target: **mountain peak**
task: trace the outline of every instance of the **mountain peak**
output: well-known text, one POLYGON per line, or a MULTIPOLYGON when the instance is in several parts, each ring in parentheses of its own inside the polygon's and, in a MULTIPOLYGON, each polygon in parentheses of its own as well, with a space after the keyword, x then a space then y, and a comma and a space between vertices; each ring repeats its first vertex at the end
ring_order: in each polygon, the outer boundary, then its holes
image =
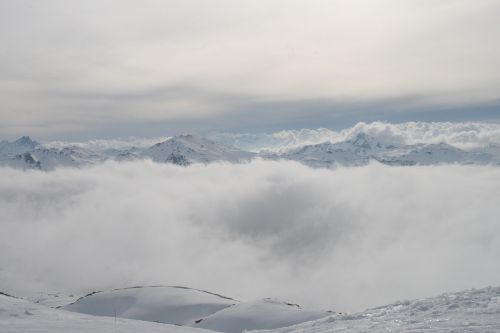
POLYGON ((362 132, 355 134, 357 135, 350 140, 349 141, 355 146, 368 150, 372 148, 371 144, 374 141, 372 137, 363 132, 362 132))
POLYGON ((12 143, 19 145, 27 146, 27 145, 35 147, 39 143, 33 140, 28 136, 23 136, 12 143))

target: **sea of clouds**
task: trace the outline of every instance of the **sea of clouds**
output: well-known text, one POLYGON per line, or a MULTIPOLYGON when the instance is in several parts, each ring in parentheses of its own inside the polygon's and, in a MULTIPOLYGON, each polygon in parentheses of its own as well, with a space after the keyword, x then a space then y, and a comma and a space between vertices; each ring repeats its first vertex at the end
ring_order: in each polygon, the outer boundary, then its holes
POLYGON ((357 310, 401 299, 435 295, 442 292, 497 284, 500 279, 500 225, 498 218, 500 214, 500 167, 474 166, 390 167, 377 164, 332 170, 311 168, 289 161, 276 162, 256 160, 245 164, 215 164, 184 167, 141 161, 123 163, 109 162, 94 167, 79 169, 62 168, 52 172, 26 171, 0 168, 0 290, 18 294, 39 289, 74 293, 136 285, 161 284, 202 288, 244 300, 266 297, 276 297, 298 302, 305 306, 343 311, 357 310))

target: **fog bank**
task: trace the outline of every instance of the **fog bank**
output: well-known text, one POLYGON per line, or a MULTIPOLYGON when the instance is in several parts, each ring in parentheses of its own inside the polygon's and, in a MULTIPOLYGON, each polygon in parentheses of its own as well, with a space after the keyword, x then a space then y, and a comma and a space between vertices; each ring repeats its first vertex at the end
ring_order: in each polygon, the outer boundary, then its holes
POLYGON ((0 169, 0 290, 18 292, 32 287, 75 292, 143 284, 183 285, 210 290, 245 300, 267 297, 280 297, 310 306, 342 311, 357 310, 395 300, 433 295, 446 291, 496 284, 500 281, 500 224, 498 220, 500 213, 500 168, 475 166, 389 167, 376 164, 358 168, 312 169, 293 162, 257 161, 246 164, 217 164, 181 167, 144 161, 125 163, 110 162, 87 169, 60 169, 50 173, 0 169))

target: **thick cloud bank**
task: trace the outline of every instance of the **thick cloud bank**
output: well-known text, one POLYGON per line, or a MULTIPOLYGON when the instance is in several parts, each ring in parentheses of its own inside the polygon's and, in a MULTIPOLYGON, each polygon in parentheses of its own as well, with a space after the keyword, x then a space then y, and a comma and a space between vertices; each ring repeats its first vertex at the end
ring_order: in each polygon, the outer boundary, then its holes
POLYGON ((436 294, 443 291, 497 284, 500 279, 500 224, 497 219, 500 214, 500 168, 472 166, 390 167, 374 164, 365 167, 330 170, 311 169, 292 162, 269 162, 257 160, 247 164, 217 164, 180 167, 144 161, 125 163, 109 163, 86 169, 60 169, 49 173, 0 169, 0 290, 21 290, 29 284, 56 290, 74 292, 141 284, 179 284, 216 291, 246 300, 264 297, 287 298, 310 306, 325 307, 341 311, 358 309, 395 300, 436 294))
POLYGON ((445 143, 463 149, 485 148, 491 145, 500 145, 500 124, 494 123, 464 122, 419 122, 389 123, 376 121, 371 123, 361 122, 352 127, 337 131, 325 128, 315 129, 287 130, 269 134, 222 134, 212 135, 216 139, 227 141, 243 149, 258 151, 264 150, 277 151, 282 151, 306 145, 311 145, 326 142, 336 143, 354 138, 358 133, 364 133, 375 138, 378 142, 386 144, 403 144, 408 145, 445 143))

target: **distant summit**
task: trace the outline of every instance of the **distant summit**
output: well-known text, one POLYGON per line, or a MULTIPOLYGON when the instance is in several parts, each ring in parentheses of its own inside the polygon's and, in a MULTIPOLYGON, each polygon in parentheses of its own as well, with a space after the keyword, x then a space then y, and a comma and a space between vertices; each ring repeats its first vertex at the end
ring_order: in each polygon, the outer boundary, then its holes
POLYGON ((40 145, 39 143, 33 140, 28 136, 22 136, 22 137, 12 142, 4 141, 0 141, 0 154, 12 156, 20 154, 28 153, 40 145))
POLYGON ((142 156, 148 157, 157 162, 168 162, 180 165, 186 165, 194 163, 208 163, 217 161, 240 162, 251 158, 255 155, 251 152, 247 152, 225 144, 216 142, 196 134, 182 134, 178 136, 172 137, 162 142, 158 143, 147 149, 143 152, 142 156))
POLYGON ((13 142, 13 144, 20 145, 30 146, 34 147, 39 145, 39 143, 33 140, 28 136, 22 136, 22 137, 13 142))

